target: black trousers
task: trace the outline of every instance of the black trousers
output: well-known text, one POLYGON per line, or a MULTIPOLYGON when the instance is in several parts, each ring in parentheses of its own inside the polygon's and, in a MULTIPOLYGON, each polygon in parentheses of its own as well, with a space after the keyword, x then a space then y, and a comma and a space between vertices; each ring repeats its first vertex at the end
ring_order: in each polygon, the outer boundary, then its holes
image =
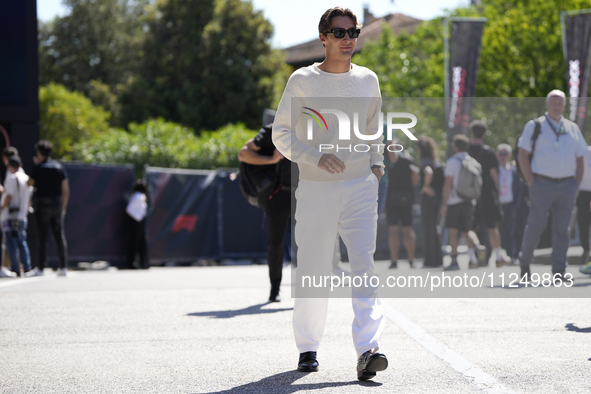
POLYGON ((269 276, 272 289, 279 290, 282 278, 283 259, 285 244, 285 240, 291 214, 291 197, 292 193, 288 191, 280 190, 264 207, 268 220, 268 258, 269 276))
POLYGON ((126 264, 127 268, 134 268, 133 264, 136 257, 139 253, 139 264, 141 268, 149 268, 150 264, 149 263, 145 224, 145 219, 139 222, 127 215, 129 226, 129 238, 126 264))
POLYGON ((443 265, 443 259, 441 249, 441 242, 437 228, 439 213, 441 206, 441 198, 436 196, 430 196, 422 193, 421 198, 421 218, 424 243, 424 266, 429 267, 437 267, 443 265))
POLYGON ((577 209, 577 220, 579 228, 580 239, 581 245, 585 251, 590 249, 589 239, 591 219, 591 211, 590 207, 591 199, 591 192, 589 191, 580 190, 578 194, 576 203, 577 209))
POLYGON ((38 250, 38 257, 37 268, 42 271, 47 263, 47 241, 49 229, 51 230, 56 246, 59 264, 59 268, 63 268, 67 267, 67 244, 64 229, 64 218, 62 214, 62 205, 61 198, 40 198, 35 203, 35 217, 37 225, 39 239, 38 250))

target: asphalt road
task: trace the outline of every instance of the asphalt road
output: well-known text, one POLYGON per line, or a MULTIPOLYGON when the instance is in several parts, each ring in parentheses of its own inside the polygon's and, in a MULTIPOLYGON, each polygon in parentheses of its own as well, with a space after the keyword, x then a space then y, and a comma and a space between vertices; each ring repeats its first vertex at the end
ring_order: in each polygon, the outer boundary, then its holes
MULTIPOLYGON (((591 393, 591 317, 588 298, 391 298, 383 300, 388 319, 382 339, 382 350, 389 358, 389 367, 372 381, 360 382, 356 379, 356 358, 351 337, 352 312, 350 298, 331 299, 324 339, 319 350, 320 372, 305 374, 296 371, 298 353, 294 343, 291 322, 293 300, 290 296, 290 268, 285 268, 281 303, 266 303, 269 289, 266 266, 226 266, 222 267, 153 268, 146 271, 122 271, 72 272, 68 278, 60 278, 47 271, 43 278, 0 279, 0 393, 11 393, 370 393, 591 393)), ((591 283, 590 277, 578 275, 577 284, 591 283)), ((387 262, 379 262, 378 269, 387 271, 387 262)))

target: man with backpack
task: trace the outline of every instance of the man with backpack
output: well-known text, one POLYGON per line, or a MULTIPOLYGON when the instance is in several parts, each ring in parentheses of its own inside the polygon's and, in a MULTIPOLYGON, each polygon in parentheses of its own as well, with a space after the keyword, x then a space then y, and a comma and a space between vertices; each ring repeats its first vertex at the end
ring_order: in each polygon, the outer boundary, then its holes
POLYGON ((477 268, 480 262, 484 260, 486 255, 486 249, 482 247, 476 233, 471 230, 473 219, 475 202, 479 198, 482 187, 482 169, 479 163, 466 152, 470 141, 466 135, 456 135, 453 139, 453 145, 454 155, 446 161, 445 180, 443 191, 443 205, 441 209, 441 215, 446 218, 446 226, 449 230, 449 244, 451 248, 452 263, 443 270, 458 270, 457 256, 458 238, 459 233, 464 234, 468 247, 469 261, 469 268, 477 268))
MULTIPOLYGON (((495 153, 491 148, 483 143, 483 139, 488 127, 481 120, 475 120, 470 124, 470 128, 472 139, 468 150, 468 154, 479 162, 482 168, 482 190, 476 205, 472 230, 477 231, 480 226, 486 227, 489 243, 496 260, 496 266, 499 267, 506 265, 508 261, 506 257, 501 254, 501 239, 499 231, 499 225, 503 217, 503 212, 499 200, 499 176, 498 169, 499 163, 495 153)), ((488 259, 480 263, 485 266, 488 266, 488 259)))
POLYGON ((291 216, 292 197, 291 182, 291 162, 285 158, 275 147, 272 140, 272 124, 268 124, 262 128, 256 136, 245 143, 241 149, 238 156, 239 161, 253 165, 260 166, 260 171, 266 171, 270 180, 275 186, 263 206, 268 219, 268 263, 271 288, 269 302, 280 302, 280 287, 282 276, 283 260, 286 234, 291 216))
POLYGON ((528 281, 530 277, 530 264, 533 258, 533 253, 546 226, 549 212, 552 213, 552 263, 553 283, 560 284, 565 281, 572 284, 572 278, 565 277, 565 270, 567 265, 566 256, 569 244, 568 230, 577 190, 583 178, 584 166, 583 157, 587 150, 587 145, 578 126, 562 116, 565 108, 565 93, 559 90, 554 90, 547 94, 545 115, 526 124, 518 143, 518 158, 520 169, 529 187, 530 209, 524 235, 520 257, 521 275, 522 280, 528 281))

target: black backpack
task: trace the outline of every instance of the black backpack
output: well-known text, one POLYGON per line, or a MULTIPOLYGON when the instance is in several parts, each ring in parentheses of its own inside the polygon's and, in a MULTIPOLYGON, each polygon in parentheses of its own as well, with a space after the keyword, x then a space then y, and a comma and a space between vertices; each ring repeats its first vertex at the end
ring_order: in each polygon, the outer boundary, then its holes
POLYGON ((258 208, 264 206, 269 200, 272 195, 279 187, 279 180, 280 162, 274 165, 254 165, 240 162, 239 181, 239 186, 243 195, 250 204, 258 208))
MULTIPOLYGON (((533 157, 537 140, 541 132, 541 121, 537 118, 534 119, 535 125, 534 131, 531 138, 531 143, 532 149, 528 156, 529 163, 531 164, 533 157)), ((515 152, 516 164, 516 170, 521 180, 525 182, 525 178, 519 164, 518 155, 519 149, 517 145, 519 141, 517 141, 514 152, 515 152)))

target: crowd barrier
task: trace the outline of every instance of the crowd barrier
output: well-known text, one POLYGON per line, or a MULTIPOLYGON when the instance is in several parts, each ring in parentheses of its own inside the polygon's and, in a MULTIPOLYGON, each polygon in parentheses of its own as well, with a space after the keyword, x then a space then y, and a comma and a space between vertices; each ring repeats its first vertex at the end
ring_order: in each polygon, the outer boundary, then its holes
MULTIPOLYGON (((178 263, 191 263, 203 258, 219 261, 226 259, 241 260, 247 259, 252 260, 266 259, 267 241, 266 219, 263 210, 249 205, 241 194, 237 180, 232 176, 237 169, 199 170, 187 170, 147 167, 145 177, 148 184, 150 199, 147 223, 147 233, 151 264, 178 263)), ((107 260, 113 265, 123 265, 125 261, 128 233, 125 209, 134 180, 133 166, 90 165, 71 163, 64 163, 69 178, 71 193, 65 224, 70 264, 85 261, 107 260)), ((389 260, 388 227, 382 209, 386 195, 386 184, 383 180, 380 184, 378 204, 380 212, 375 260, 389 260)), ((419 207, 415 204, 413 227, 417 235, 416 256, 422 256, 422 239, 419 207)), ((29 232, 32 260, 36 262, 36 230, 34 221, 30 219, 29 232)), ((57 263, 54 244, 50 241, 48 252, 48 264, 55 267, 57 263)), ((547 235, 541 239, 540 247, 545 247, 548 243, 547 235)), ((346 248, 341 244, 343 261, 347 260, 346 248)), ((400 257, 405 258, 404 249, 401 245, 400 257)))

